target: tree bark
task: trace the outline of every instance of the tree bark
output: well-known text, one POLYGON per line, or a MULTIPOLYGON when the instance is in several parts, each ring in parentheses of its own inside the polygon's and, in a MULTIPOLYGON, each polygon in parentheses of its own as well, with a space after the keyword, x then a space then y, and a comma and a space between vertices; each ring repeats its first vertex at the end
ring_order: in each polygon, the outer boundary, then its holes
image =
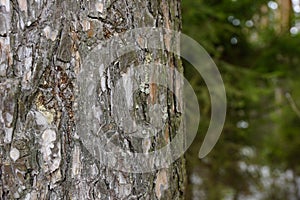
MULTIPOLYGON (((55 0, 0 0, 0 17, 0 199, 79 199, 183 199, 185 176, 184 158, 179 159, 168 168, 160 169, 150 173, 127 173, 109 168, 93 157, 82 143, 76 125, 76 100, 77 78, 82 66, 82 59, 98 44, 110 38, 115 34, 139 27, 162 27, 179 31, 181 27, 180 4, 179 0, 118 0, 114 1, 104 0, 100 1, 90 0, 65 1, 55 0)), ((176 117, 179 112, 175 95, 165 89, 152 85, 150 89, 150 94, 137 93, 145 105, 158 101, 160 96, 165 96, 168 118, 162 143, 158 138, 151 142, 151 146, 155 149, 171 141, 176 132, 176 117)), ((105 69, 109 76, 104 76, 105 81, 113 85, 117 80, 109 77, 118 77, 131 64, 137 65, 145 63, 149 57, 149 50, 142 50, 135 54, 118 58, 118 62, 109 66, 105 69)), ((182 71, 180 59, 165 51, 151 50, 151 58, 157 62, 163 63, 182 71)), ((107 130, 114 130, 114 126, 117 122, 111 122, 111 110, 104 114, 100 125, 105 126, 107 130)), ((109 111, 111 93, 109 89, 101 94, 105 106, 109 111)), ((147 121, 147 109, 142 109, 135 117, 142 121, 147 121)), ((173 80, 175 88, 181 88, 181 84, 173 80)), ((138 148, 132 148, 131 151, 138 151, 138 148)))
POLYGON ((288 32, 291 26, 292 8, 292 4, 291 0, 278 0, 279 10, 278 9, 279 15, 280 31, 281 33, 285 33, 288 32))

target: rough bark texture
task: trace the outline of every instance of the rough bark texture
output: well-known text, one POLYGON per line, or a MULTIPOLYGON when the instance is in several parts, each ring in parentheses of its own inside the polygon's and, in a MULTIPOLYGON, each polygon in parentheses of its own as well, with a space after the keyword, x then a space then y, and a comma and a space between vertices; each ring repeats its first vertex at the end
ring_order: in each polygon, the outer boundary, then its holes
MULTIPOLYGON (((122 33, 129 29, 140 27, 163 27, 176 30, 180 30, 180 3, 176 0, 118 0, 114 1, 102 0, 55 1, 51 0, 0 0, 0 156, 0 199, 113 199, 182 199, 184 186, 184 160, 180 159, 167 169, 162 169, 152 173, 138 174, 116 171, 103 165, 89 153, 81 142, 77 132, 75 120, 76 110, 75 102, 76 79, 81 67, 82 58, 101 41, 106 40, 116 33, 122 33)), ((140 100, 147 104, 157 100, 159 96, 165 95, 168 115, 168 124, 164 136, 165 141, 156 140, 152 142, 151 146, 156 147, 170 142, 175 133, 177 109, 175 96, 167 90, 152 85, 148 94, 139 93, 140 100)), ((134 56, 121 57, 118 64, 113 64, 106 69, 110 76, 119 76, 123 68, 133 63, 137 64, 146 62, 149 57, 149 51, 142 50, 134 56)), ((172 55, 165 52, 153 51, 150 59, 181 69, 180 61, 172 55)), ((141 110, 141 114, 135 116, 141 120, 147 120, 147 110, 141 110)), ((109 107, 109 89, 102 96, 107 97, 104 105, 109 107)), ((107 129, 113 129, 113 124, 105 124, 107 129)), ((107 81, 114 85, 114 78, 107 81)), ((174 79, 174 88, 179 86, 174 79)), ((109 118, 109 113, 105 116, 109 118)))

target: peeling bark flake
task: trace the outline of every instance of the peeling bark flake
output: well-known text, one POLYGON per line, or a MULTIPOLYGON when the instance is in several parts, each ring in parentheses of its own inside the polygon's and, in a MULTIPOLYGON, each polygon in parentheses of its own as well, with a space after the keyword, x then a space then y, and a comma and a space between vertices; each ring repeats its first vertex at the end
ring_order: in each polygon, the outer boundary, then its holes
POLYGON ((27 0, 18 0, 18 3, 21 11, 27 11, 27 0))
POLYGON ((167 174, 166 170, 162 169, 164 170, 159 171, 156 178, 155 185, 155 192, 158 199, 161 199, 164 194, 164 190, 165 192, 168 188, 168 183, 167 174))

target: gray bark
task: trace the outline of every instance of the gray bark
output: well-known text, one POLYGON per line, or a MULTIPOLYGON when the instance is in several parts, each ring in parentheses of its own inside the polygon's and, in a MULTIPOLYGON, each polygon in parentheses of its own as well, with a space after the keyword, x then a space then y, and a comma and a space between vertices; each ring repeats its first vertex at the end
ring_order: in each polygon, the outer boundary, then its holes
MULTIPOLYGON (((126 173, 112 169, 104 165, 92 156, 82 143, 76 129, 76 98, 75 91, 77 87, 76 79, 81 68, 82 59, 93 47, 117 33, 121 33, 127 30, 139 27, 163 27, 176 30, 180 30, 180 3, 176 0, 139 0, 135 1, 123 0, 110 1, 80 0, 76 1, 30 0, 0 0, 0 17, 0 199, 127 199, 183 199, 185 176, 184 158, 179 159, 168 168, 149 173, 126 173)), ((165 96, 168 116, 168 124, 163 137, 150 142, 154 149, 171 141, 175 134, 177 125, 176 118, 177 113, 176 98, 166 89, 150 85, 150 94, 138 94, 141 102, 147 104, 155 102, 161 96, 165 96)), ((111 77, 120 76, 122 66, 129 66, 132 62, 136 65, 145 63, 148 54, 146 50, 142 50, 135 55, 126 56, 119 58, 118 65, 111 64, 107 69, 111 77)), ((171 54, 153 50, 151 59, 177 68, 182 71, 180 60, 171 54)), ((101 96, 106 99, 104 106, 108 108, 111 104, 110 99, 110 90, 101 96)), ((141 114, 135 114, 141 121, 146 120, 147 110, 141 110, 141 114)), ((105 80, 113 84, 115 80, 105 76, 105 80)), ((106 112, 103 116, 109 120, 111 112, 106 112)), ((113 129, 113 123, 106 125, 107 130, 113 129)), ((173 80, 175 88, 181 88, 180 84, 173 80)), ((139 151, 134 146, 131 151, 139 151)))

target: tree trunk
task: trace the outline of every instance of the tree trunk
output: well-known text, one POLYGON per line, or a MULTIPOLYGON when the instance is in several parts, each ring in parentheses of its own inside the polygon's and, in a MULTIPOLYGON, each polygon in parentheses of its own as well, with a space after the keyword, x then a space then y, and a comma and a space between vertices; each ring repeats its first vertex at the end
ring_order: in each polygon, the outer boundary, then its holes
POLYGON ((280 29, 281 33, 285 33, 289 31, 291 25, 292 9, 292 4, 291 0, 278 0, 279 10, 279 16, 280 29))
MULTIPOLYGON (((76 97, 78 75, 82 69, 82 61, 94 47, 118 33, 122 33, 128 30, 141 27, 162 27, 175 30, 180 30, 180 4, 178 0, 139 0, 135 1, 83 0, 72 1, 48 0, 0 0, 0 17, 0 199, 79 199, 183 199, 185 176, 184 159, 180 158, 168 168, 160 169, 147 173, 132 173, 119 171, 107 166, 93 156, 83 143, 77 128, 77 117, 86 113, 77 112, 76 97)), ((183 71, 178 57, 164 51, 141 49, 141 51, 119 57, 117 61, 106 67, 101 77, 107 85, 107 90, 98 91, 97 95, 103 100, 101 109, 103 113, 98 124, 108 130, 114 131, 119 121, 113 121, 112 100, 112 94, 109 85, 115 85, 120 74, 125 73, 128 66, 146 63, 150 59, 176 68, 183 71)), ((176 132, 176 117, 179 112, 177 106, 178 96, 163 88, 150 84, 148 93, 136 92, 139 102, 132 103, 144 105, 143 109, 138 109, 134 115, 137 120, 147 122, 148 111, 146 107, 164 97, 163 103, 166 107, 167 121, 162 142, 158 137, 154 140, 149 141, 151 148, 155 149, 171 141, 176 132)), ((181 84, 172 79, 174 88, 181 89, 181 84)), ((138 151, 137 143, 128 149, 133 152, 138 151)))

